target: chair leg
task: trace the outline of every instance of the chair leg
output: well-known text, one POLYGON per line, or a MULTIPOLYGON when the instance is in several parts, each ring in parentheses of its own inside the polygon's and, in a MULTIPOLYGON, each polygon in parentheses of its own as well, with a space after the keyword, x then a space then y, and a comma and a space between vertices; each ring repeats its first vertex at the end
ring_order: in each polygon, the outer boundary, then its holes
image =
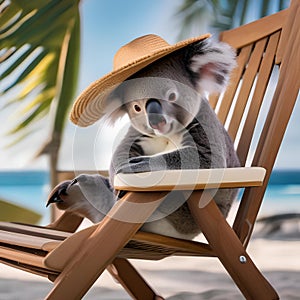
POLYGON ((55 281, 55 285, 46 298, 47 300, 68 299, 81 299, 97 279, 103 272, 113 261, 119 252, 128 242, 131 238, 141 226, 150 216, 160 204, 163 200, 167 193, 163 192, 155 192, 151 193, 128 193, 125 197, 118 201, 109 213, 92 233, 83 246, 67 265, 55 281))
POLYGON ((126 259, 120 258, 116 258, 113 262, 107 269, 114 278, 120 283, 133 299, 142 300, 152 300, 154 299, 159 300, 163 300, 163 298, 155 293, 155 292, 137 271, 130 262, 126 259))
POLYGON ((188 202, 191 211, 194 217, 213 250, 225 268, 246 298, 247 299, 260 300, 279 299, 278 295, 274 289, 257 268, 249 256, 235 233, 223 216, 217 206, 214 200, 208 201, 207 200, 204 206, 200 201, 202 194, 206 193, 204 198, 208 199, 209 195, 209 191, 195 191, 191 196, 188 202))

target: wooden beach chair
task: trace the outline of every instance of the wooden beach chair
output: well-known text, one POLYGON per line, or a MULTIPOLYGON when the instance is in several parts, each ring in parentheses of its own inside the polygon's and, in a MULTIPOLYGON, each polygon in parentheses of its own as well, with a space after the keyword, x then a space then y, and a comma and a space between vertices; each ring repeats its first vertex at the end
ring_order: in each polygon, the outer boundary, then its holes
POLYGON ((134 299, 162 299, 139 274, 128 259, 133 258, 149 260, 158 260, 170 256, 212 256, 219 259, 246 299, 279 299, 277 294, 252 261, 246 251, 276 157, 298 94, 300 83, 300 1, 294 0, 288 9, 236 29, 223 32, 220 38, 238 50, 238 66, 232 74, 231 83, 223 97, 213 96, 210 100, 220 119, 228 128, 230 134, 236 144, 239 157, 244 167, 229 169, 169 171, 147 174, 120 174, 115 181, 116 189, 129 191, 112 209, 103 221, 75 233, 82 219, 69 213, 64 213, 58 220, 46 227, 38 227, 8 223, 0 223, 0 260, 5 264, 47 277, 54 282, 53 288, 45 299, 81 299, 106 268, 123 286, 134 299), (192 191, 188 203, 193 215, 208 242, 188 241, 137 231, 159 205, 168 192, 173 189, 192 191), (215 188, 235 188, 244 186, 243 193, 233 226, 229 225, 218 209, 213 199, 212 192, 215 188), (267 87, 275 85, 275 90, 272 96, 265 97, 267 87), (271 76, 273 69, 278 76, 271 76))

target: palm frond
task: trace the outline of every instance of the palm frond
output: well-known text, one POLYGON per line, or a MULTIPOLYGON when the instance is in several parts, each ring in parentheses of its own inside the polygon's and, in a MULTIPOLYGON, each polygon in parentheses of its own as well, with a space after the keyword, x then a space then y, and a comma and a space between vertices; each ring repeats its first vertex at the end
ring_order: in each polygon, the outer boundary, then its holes
POLYGON ((289 0, 281 0, 277 1, 267 0, 256 1, 242 0, 183 0, 176 13, 175 16, 180 22, 181 26, 179 30, 180 39, 187 38, 190 34, 193 27, 198 26, 199 35, 204 29, 199 26, 201 18, 202 20, 205 15, 207 21, 212 21, 206 25, 217 31, 227 30, 241 25, 253 20, 253 16, 255 14, 256 18, 260 18, 267 15, 286 8, 289 4, 289 0), (210 19, 207 16, 208 14, 212 15, 210 19), (253 14, 253 8, 255 13, 253 14))
POLYGON ((186 38, 193 34, 196 27, 197 34, 198 36, 198 32, 201 32, 201 29, 205 23, 209 23, 208 22, 207 18, 211 15, 207 13, 210 10, 215 10, 218 4, 218 0, 211 1, 201 0, 187 0, 183 2, 181 6, 180 6, 174 16, 181 22, 181 25, 178 36, 178 40, 186 38))
POLYGON ((18 141, 18 135, 24 137, 37 126, 41 129, 40 119, 49 118, 49 111, 55 101, 56 108, 53 112, 52 118, 56 120, 51 122, 54 128, 59 128, 61 134, 63 128, 62 124, 56 125, 55 122, 61 123, 65 118, 73 98, 77 82, 79 55, 79 42, 80 30, 78 0, 33 0, 29 1, 19 0, 4 1, 0 5, 0 37, 1 41, 0 58, 0 79, 1 83, 0 95, 6 95, 5 99, 11 95, 6 103, 0 103, 0 107, 4 109, 8 106, 17 103, 17 109, 20 115, 18 120, 9 133, 16 135, 18 141), (70 69, 74 72, 71 76, 65 71, 70 69), (64 93, 62 99, 62 93, 67 87, 70 93, 64 93), (76 46, 71 45, 72 40, 77 40, 76 46), (59 121, 54 115, 59 112, 59 121), (65 58, 72 55, 72 61, 65 58))

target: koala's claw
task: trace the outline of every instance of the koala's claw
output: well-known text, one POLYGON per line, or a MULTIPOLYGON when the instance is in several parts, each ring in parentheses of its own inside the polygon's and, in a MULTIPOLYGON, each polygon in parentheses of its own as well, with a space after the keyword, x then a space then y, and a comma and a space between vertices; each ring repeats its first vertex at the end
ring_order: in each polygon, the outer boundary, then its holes
POLYGON ((71 186, 79 182, 78 181, 76 178, 72 180, 69 185, 71 186))
POLYGON ((67 195, 67 190, 68 186, 77 183, 73 181, 77 180, 76 179, 72 181, 68 180, 63 182, 59 184, 50 192, 46 206, 47 208, 50 204, 55 203, 60 203, 65 202, 61 199, 61 195, 67 195))

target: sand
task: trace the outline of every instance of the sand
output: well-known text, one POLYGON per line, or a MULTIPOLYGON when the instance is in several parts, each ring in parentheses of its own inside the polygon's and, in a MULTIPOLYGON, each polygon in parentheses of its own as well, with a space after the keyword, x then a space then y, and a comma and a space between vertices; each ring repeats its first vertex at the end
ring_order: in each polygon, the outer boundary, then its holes
MULTIPOLYGON (((160 294, 169 300, 182 299, 186 300, 211 299, 244 299, 240 292, 227 274, 216 258, 179 258, 174 257, 152 262, 146 261, 132 261, 133 263, 155 289, 160 294)), ((248 251, 252 258, 262 271, 265 276, 275 288, 282 299, 290 300, 295 299, 300 299, 300 241, 290 241, 265 239, 259 238, 251 241, 248 251)), ((0 265, 0 299, 11 300, 15 299, 32 300, 44 299, 53 285, 46 279, 38 276, 14 269, 4 265, 0 265)), ((98 280, 93 287, 83 299, 109 299, 113 300, 130 298, 114 280, 113 281, 106 271, 98 280)))
MULTIPOLYGON (((158 261, 146 261, 130 260, 157 292, 169 300, 178 300, 219 299, 226 300, 245 299, 216 258, 204 258, 173 257, 158 261)), ((274 287, 282 300, 289 300, 300 299, 300 223, 299 219, 283 221, 283 225, 278 231, 271 234, 261 229, 266 229, 265 225, 258 223, 248 248, 248 252, 255 263, 274 287)), ((31 274, 0 264, 0 299, 11 300, 42 300, 52 288, 52 283, 45 278, 31 274)), ((106 270, 83 299, 103 299, 108 300, 131 299, 121 286, 112 279, 106 270)))

